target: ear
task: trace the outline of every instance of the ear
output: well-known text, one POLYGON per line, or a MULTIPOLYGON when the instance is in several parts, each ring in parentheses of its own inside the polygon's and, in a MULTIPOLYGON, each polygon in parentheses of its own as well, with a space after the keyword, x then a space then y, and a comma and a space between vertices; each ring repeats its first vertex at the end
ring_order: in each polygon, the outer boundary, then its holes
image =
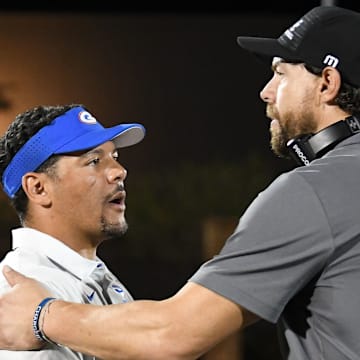
POLYGON ((339 71, 332 67, 328 66, 323 69, 322 76, 321 93, 322 99, 323 101, 328 103, 333 101, 336 97, 337 96, 341 86, 341 76, 339 72, 339 71))
POLYGON ((47 175, 43 173, 30 172, 25 174, 22 178, 22 186, 24 191, 28 197, 29 201, 45 206, 49 205, 51 202, 51 197, 50 199, 47 183, 49 179, 47 175))

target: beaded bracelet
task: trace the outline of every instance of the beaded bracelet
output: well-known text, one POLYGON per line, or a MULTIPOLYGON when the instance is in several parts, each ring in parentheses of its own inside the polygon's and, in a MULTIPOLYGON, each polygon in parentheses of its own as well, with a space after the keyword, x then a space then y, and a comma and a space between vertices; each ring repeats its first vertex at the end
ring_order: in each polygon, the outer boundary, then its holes
POLYGON ((39 325, 39 321, 42 310, 53 301, 57 299, 53 297, 47 297, 40 302, 36 309, 34 313, 33 320, 33 330, 36 337, 38 339, 41 341, 51 342, 52 344, 52 341, 46 337, 39 325))

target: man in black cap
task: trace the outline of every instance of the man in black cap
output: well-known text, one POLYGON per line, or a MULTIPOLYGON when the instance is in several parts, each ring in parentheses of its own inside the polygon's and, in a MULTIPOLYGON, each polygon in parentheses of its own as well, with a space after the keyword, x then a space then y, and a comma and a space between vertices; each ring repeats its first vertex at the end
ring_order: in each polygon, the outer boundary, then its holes
POLYGON ((32 323, 39 318, 39 322, 35 329, 52 341, 105 359, 196 359, 232 333, 262 318, 278 325, 284 360, 354 360, 360 357, 360 313, 358 309, 360 301, 360 193, 358 189, 360 176, 360 44, 357 40, 360 34, 360 13, 333 6, 321 6, 312 9, 277 39, 238 37, 240 46, 272 65, 273 76, 259 94, 266 104, 266 112, 271 121, 270 127, 272 150, 279 156, 295 158, 299 166, 280 176, 255 198, 240 219, 237 227, 218 255, 201 266, 183 287, 173 297, 160 301, 136 301, 126 304, 106 307, 75 304, 56 299, 42 312, 42 303, 52 295, 35 282, 8 268, 4 272, 13 289, 11 293, 0 297, 0 347, 20 349, 40 346, 31 328, 32 323))

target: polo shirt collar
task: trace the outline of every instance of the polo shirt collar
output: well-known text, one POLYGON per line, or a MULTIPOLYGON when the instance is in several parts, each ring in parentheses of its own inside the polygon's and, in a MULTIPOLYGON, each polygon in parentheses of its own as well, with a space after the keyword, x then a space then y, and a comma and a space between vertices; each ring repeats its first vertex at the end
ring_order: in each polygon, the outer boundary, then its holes
POLYGON ((98 258, 95 260, 88 259, 82 256, 59 240, 49 235, 28 227, 23 227, 12 230, 12 248, 24 248, 34 252, 39 253, 59 264, 64 268, 82 280, 89 276, 88 275, 100 267, 105 267, 104 263, 98 258))

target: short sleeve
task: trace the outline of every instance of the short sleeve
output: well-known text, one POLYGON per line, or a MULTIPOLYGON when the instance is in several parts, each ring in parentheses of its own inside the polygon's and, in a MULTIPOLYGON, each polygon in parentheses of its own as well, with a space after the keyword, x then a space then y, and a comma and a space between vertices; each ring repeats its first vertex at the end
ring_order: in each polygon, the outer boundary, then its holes
POLYGON ((189 280, 204 286, 246 308, 264 319, 275 323, 289 300, 298 290, 321 270, 333 249, 333 240, 327 218, 321 203, 311 187, 302 176, 291 172, 280 176, 266 189, 257 196, 240 219, 238 225, 233 234, 229 237, 220 253, 200 267, 189 280))

